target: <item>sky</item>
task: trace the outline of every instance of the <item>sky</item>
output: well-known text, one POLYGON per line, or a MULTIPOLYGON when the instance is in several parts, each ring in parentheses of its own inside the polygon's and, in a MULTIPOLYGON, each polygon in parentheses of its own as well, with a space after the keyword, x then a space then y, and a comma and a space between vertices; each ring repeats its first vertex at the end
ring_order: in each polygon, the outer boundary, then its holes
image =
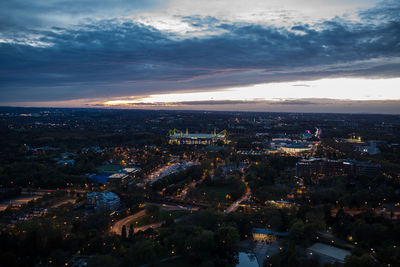
POLYGON ((317 112, 382 113, 400 114, 400 1, 396 0, 218 0, 80 0, 9 0, 0 2, 0 106, 129 108, 152 109, 317 112))

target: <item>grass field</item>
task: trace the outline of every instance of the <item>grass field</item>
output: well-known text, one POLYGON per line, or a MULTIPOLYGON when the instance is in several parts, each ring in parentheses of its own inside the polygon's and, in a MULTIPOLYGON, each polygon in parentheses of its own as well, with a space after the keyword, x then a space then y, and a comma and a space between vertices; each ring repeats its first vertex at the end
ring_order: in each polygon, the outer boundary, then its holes
POLYGON ((99 172, 117 172, 123 169, 125 167, 120 165, 115 165, 109 164, 111 165, 103 165, 96 167, 96 170, 99 172))
POLYGON ((231 193, 230 192, 234 189, 229 185, 223 186, 213 186, 201 185, 201 186, 195 189, 192 193, 195 198, 201 198, 206 200, 215 201, 221 201, 219 202, 230 201, 226 199, 226 195, 231 193))
POLYGON ((182 210, 168 211, 164 210, 160 211, 158 219, 152 219, 149 215, 145 215, 131 222, 130 224, 133 224, 134 227, 140 227, 146 225, 163 221, 167 220, 168 218, 172 218, 174 219, 190 214, 190 211, 186 210, 182 210))
POLYGON ((182 257, 180 258, 179 258, 171 260, 161 263, 160 264, 159 266, 164 267, 188 267, 193 265, 186 259, 182 257))

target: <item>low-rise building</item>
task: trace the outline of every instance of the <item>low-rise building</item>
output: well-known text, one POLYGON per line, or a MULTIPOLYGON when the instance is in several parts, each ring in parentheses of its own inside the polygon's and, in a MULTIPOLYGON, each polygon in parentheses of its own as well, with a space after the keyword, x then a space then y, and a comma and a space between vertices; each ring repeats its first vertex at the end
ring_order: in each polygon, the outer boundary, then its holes
POLYGON ((379 148, 377 146, 377 142, 375 141, 369 141, 367 145, 365 145, 357 147, 357 150, 362 153, 365 153, 371 155, 375 155, 380 153, 381 152, 379 148))
POLYGON ((124 179, 128 177, 128 174, 123 172, 118 172, 120 173, 115 173, 109 176, 108 178, 108 182, 120 182, 124 180, 124 179))
POLYGON ((57 165, 62 166, 74 166, 75 162, 75 160, 73 159, 62 159, 57 161, 57 165))
POLYGON ((373 164, 368 162, 362 162, 354 160, 347 160, 343 159, 337 160, 332 160, 324 158, 311 158, 309 159, 303 159, 296 163, 296 176, 301 177, 335 176, 362 175, 377 175, 380 171, 380 165, 373 164))
POLYGON ((284 237, 288 237, 288 233, 286 232, 278 232, 270 229, 264 228, 253 228, 252 233, 253 238, 255 241, 266 242, 272 242, 276 240, 278 238, 284 237))
POLYGON ((268 206, 270 206, 276 208, 289 208, 293 206, 293 203, 288 201, 278 200, 269 200, 264 203, 268 206))
POLYGON ((247 208, 251 208, 253 206, 253 202, 248 200, 244 200, 240 202, 239 205, 240 207, 247 208))
POLYGON ((345 258, 351 254, 349 250, 342 249, 329 245, 321 243, 318 243, 320 242, 314 244, 310 247, 306 249, 307 257, 312 258, 314 258, 318 260, 321 266, 323 266, 327 263, 337 265, 343 265, 345 262, 345 258))
POLYGON ((107 191, 102 191, 104 192, 98 192, 88 193, 87 195, 88 205, 93 207, 94 209, 99 210, 105 210, 114 211, 118 209, 120 205, 120 201, 119 197, 115 193, 107 191))

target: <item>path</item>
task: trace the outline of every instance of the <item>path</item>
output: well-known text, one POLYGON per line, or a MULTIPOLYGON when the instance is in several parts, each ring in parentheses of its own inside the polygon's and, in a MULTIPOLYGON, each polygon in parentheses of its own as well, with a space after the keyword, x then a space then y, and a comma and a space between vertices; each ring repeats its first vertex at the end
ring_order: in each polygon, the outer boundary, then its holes
POLYGON ((123 226, 136 219, 145 215, 145 210, 142 210, 132 215, 126 217, 118 221, 112 226, 110 231, 115 233, 119 235, 121 235, 122 229, 123 226))
POLYGON ((227 208, 224 212, 226 213, 230 213, 236 211, 238 208, 240 203, 243 201, 249 200, 251 196, 251 190, 248 184, 245 180, 244 178, 244 174, 242 174, 242 182, 245 183, 246 187, 246 192, 240 199, 236 201, 227 208))
POLYGON ((34 200, 35 200, 41 197, 36 195, 35 196, 31 196, 27 197, 26 196, 14 198, 9 200, 7 200, 0 202, 0 211, 2 211, 6 209, 7 207, 16 205, 18 206, 23 204, 27 204, 29 201, 34 200))
MULTIPOLYGON (((111 227, 110 232, 113 232, 119 235, 121 234, 123 225, 127 225, 128 224, 132 221, 137 219, 145 215, 145 210, 142 210, 132 215, 126 217, 114 223, 115 224, 111 227)), ((200 207, 195 207, 191 208, 178 205, 161 204, 157 203, 144 203, 147 205, 151 205, 158 206, 163 210, 198 210, 199 208, 200 207)), ((164 221, 156 223, 147 225, 140 227, 135 227, 135 232, 141 230, 143 231, 150 228, 156 228, 161 227, 161 226, 164 222, 164 221)))

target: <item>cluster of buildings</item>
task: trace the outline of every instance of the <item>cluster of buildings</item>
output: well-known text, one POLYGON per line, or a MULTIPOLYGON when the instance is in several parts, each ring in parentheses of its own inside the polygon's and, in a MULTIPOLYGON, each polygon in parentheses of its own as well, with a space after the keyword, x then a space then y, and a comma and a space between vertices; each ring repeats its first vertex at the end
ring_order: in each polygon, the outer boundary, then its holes
POLYGON ((77 155, 74 153, 69 152, 65 152, 60 154, 60 158, 54 158, 54 160, 56 160, 57 165, 62 166, 74 166, 75 164, 75 159, 74 159, 77 155))
POLYGON ((278 208, 289 208, 293 206, 294 204, 292 202, 280 200, 269 200, 265 202, 266 205, 271 207, 278 208))
POLYGON ((96 182, 105 184, 105 183, 109 182, 114 183, 112 182, 118 183, 122 182, 126 179, 129 178, 133 178, 141 169, 138 167, 126 167, 118 170, 116 169, 104 170, 96 174, 93 174, 89 176, 89 178, 96 182))
POLYGON ((371 155, 375 155, 380 153, 381 152, 379 148, 377 146, 377 141, 370 141, 366 144, 364 144, 362 145, 357 147, 357 150, 362 153, 365 153, 371 155))
POLYGON ((268 152, 267 151, 257 150, 238 150, 236 153, 240 155, 255 156, 262 156, 268 154, 268 152))
MULTIPOLYGON (((310 246, 300 251, 303 256, 307 258, 317 259, 321 266, 325 266, 327 264, 334 266, 343 266, 345 262, 346 257, 351 255, 350 250, 342 248, 321 242, 317 242, 310 246)), ((265 243, 270 244, 269 247, 271 248, 275 247, 279 243, 279 239, 288 238, 289 234, 288 232, 281 232, 275 231, 271 229, 265 228, 252 228, 252 234, 253 240, 257 242, 257 244, 261 243, 265 243)), ((264 262, 265 256, 260 261, 257 256, 263 256, 256 253, 257 260, 261 263, 264 262)), ((280 252, 279 250, 274 253, 280 252)))
POLYGON ((312 151, 314 147, 314 143, 308 141, 302 140, 301 141, 297 140, 295 141, 289 138, 272 138, 270 145, 271 151, 269 152, 275 152, 273 151, 289 154, 294 155, 311 152, 312 151))
POLYGON ((376 165, 368 162, 362 162, 354 160, 344 160, 346 159, 333 160, 325 158, 310 158, 308 159, 303 159, 296 163, 296 176, 301 177, 335 176, 362 175, 374 175, 379 174, 380 170, 380 165, 376 165))
POLYGON ((373 140, 369 141, 363 141, 361 137, 356 135, 352 135, 350 138, 346 139, 341 138, 337 138, 336 141, 341 142, 343 142, 351 144, 354 148, 354 150, 358 151, 364 154, 375 155, 381 153, 380 148, 379 150, 378 145, 385 145, 388 143, 384 141, 373 140))

